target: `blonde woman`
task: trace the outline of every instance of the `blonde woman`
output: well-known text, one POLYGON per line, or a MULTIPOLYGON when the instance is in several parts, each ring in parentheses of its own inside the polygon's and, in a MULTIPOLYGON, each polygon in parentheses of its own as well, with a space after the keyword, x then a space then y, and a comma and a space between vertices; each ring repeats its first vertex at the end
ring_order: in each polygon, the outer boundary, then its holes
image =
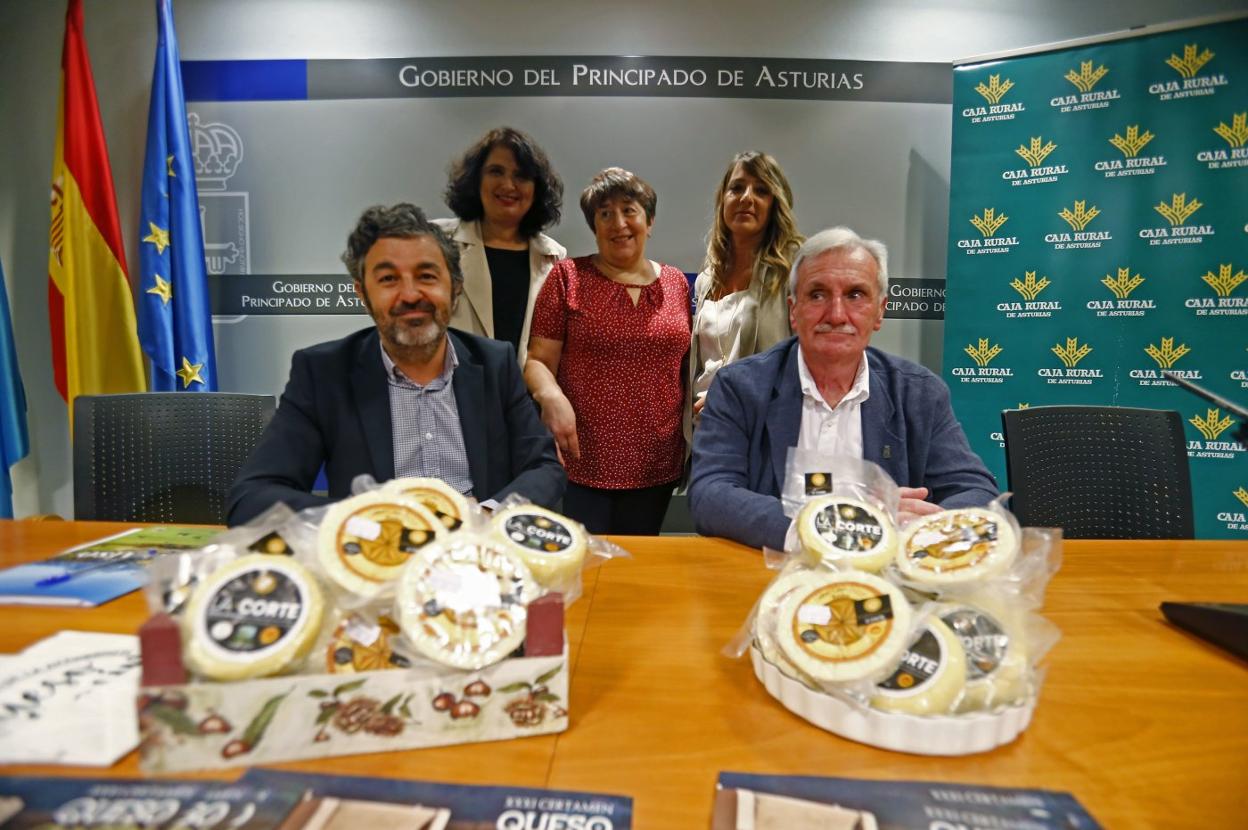
POLYGON ((685 422, 686 440, 690 439, 716 371, 731 362, 763 351, 791 335, 787 304, 786 287, 791 260, 804 238, 798 233, 792 213, 793 200, 790 185, 777 161, 769 155, 754 150, 735 155, 716 194, 714 224, 710 232, 704 269, 697 278, 694 289, 696 306, 692 326, 685 422))

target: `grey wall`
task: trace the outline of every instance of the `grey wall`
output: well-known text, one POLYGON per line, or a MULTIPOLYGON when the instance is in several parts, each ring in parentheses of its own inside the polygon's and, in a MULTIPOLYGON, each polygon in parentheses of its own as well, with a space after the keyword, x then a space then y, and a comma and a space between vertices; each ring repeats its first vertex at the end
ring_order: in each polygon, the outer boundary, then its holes
MULTIPOLYGON (((253 273, 336 273, 344 235, 363 205, 408 199, 442 215, 440 193, 449 156, 489 126, 507 122, 531 131, 542 141, 574 195, 601 166, 617 163, 635 170, 656 185, 661 202, 650 255, 694 271, 700 262, 714 185, 732 153, 755 146, 777 155, 794 181, 799 221, 807 232, 841 221, 890 244, 895 276, 942 277, 945 269, 950 110, 940 105, 677 99, 590 99, 550 98, 191 104, 205 120, 226 120, 242 134, 248 153, 229 189, 249 191, 253 273)), ((725 55, 937 62, 1248 8, 1243 0, 1142 0, 1129 6, 1065 1, 969 0, 936 4, 915 0, 633 2, 602 7, 586 2, 354 0, 178 0, 175 11, 184 59, 341 58, 521 54, 725 55)), ((15 469, 17 513, 72 512, 66 409, 52 386, 46 315, 48 200, 64 4, 45 0, 0 0, 0 257, 7 274, 19 357, 29 400, 33 453, 15 469)), ((138 195, 155 36, 153 0, 85 0, 86 28, 130 263, 136 263, 138 195)), ((217 321, 219 372, 226 390, 278 392, 293 349, 365 325, 362 316, 217 321)), ((890 320, 876 340, 883 347, 936 366, 940 360, 940 324, 890 320)), ((570 198, 562 225, 552 233, 574 253, 589 251, 593 239, 570 198)))

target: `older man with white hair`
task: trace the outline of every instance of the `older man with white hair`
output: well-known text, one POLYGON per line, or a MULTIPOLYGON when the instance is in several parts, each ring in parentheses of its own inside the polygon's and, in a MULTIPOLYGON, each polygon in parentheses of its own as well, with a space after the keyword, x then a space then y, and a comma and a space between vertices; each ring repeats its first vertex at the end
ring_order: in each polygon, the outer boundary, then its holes
POLYGON ((847 227, 836 227, 811 236, 799 250, 789 276, 790 320, 795 336, 762 353, 721 368, 709 392, 699 425, 694 434, 690 505, 695 527, 700 533, 730 538, 753 547, 783 548, 794 539, 780 499, 789 447, 824 453, 860 457, 882 466, 901 487, 900 511, 903 519, 949 507, 983 505, 999 494, 993 477, 971 449, 951 407, 948 389, 938 377, 922 366, 869 347, 871 335, 881 327, 887 302, 887 250, 881 242, 864 239, 847 227))

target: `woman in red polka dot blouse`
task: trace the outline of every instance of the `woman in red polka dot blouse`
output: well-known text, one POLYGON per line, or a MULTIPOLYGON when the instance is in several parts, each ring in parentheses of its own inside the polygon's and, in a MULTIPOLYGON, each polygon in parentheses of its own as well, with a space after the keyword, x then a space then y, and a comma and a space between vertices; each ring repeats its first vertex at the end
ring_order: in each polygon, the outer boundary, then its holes
POLYGON ((556 263, 536 300, 524 377, 558 446, 569 480, 562 509, 593 533, 657 535, 683 464, 684 363, 690 339, 688 282, 681 270, 646 259, 645 247, 653 225, 657 196, 647 182, 621 168, 608 168, 597 174, 580 197, 581 208, 596 238, 598 253, 556 263))

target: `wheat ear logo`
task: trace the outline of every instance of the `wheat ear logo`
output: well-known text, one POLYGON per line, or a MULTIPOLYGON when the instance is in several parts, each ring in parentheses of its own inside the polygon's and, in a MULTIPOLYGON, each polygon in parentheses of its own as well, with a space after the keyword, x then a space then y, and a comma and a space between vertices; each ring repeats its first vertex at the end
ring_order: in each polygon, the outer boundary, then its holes
POLYGON ((1024 279, 1020 281, 1016 276, 1009 285, 1013 288, 1028 301, 1033 301, 1050 284, 1050 280, 1043 276, 1037 281, 1035 271, 1025 272, 1024 279))
POLYGON ((1153 208, 1174 226, 1183 224, 1189 217, 1204 205, 1199 200, 1194 198, 1191 202, 1186 201, 1186 193, 1173 194, 1169 206, 1165 202, 1161 202, 1153 208))
POLYGON ((1221 297, 1229 296, 1239 285, 1245 281, 1248 277, 1242 269, 1232 275, 1232 264, 1221 264, 1219 268, 1219 272, 1216 277, 1211 271, 1200 277, 1221 297))
POLYGON ((1233 148, 1243 147, 1248 141, 1248 112, 1233 114, 1231 126, 1221 122, 1212 130, 1222 138, 1233 148))
POLYGON ((1175 70, 1184 78, 1192 78, 1210 60, 1216 55, 1207 48, 1198 53, 1197 44, 1184 45, 1183 58, 1173 54, 1166 60, 1166 64, 1175 70))
POLYGON ((1189 419, 1189 423, 1196 427, 1205 439, 1209 441, 1215 440, 1228 428, 1233 424, 1233 419, 1228 416, 1221 416, 1220 409, 1216 408, 1209 408, 1204 418, 1198 415, 1189 419))
POLYGON ((1072 69, 1067 72, 1064 77, 1084 93, 1090 92, 1095 86, 1109 71, 1102 65, 1093 71, 1093 61, 1082 61, 1078 72, 1072 69))
POLYGON ((989 338, 979 338, 977 346, 967 345, 964 350, 976 363, 980 367, 986 367, 995 357, 1001 353, 1002 349, 998 343, 989 347, 989 338))
POLYGON ((973 216, 969 221, 979 230, 984 237, 990 237, 1007 221, 1009 217, 1003 214, 999 216, 996 215, 995 208, 985 208, 982 215, 973 216))
POLYGON ((1242 486, 1235 491, 1233 491, 1233 495, 1246 507, 1248 507, 1248 491, 1242 486))
POLYGON ((1081 231, 1097 216, 1101 213, 1096 206, 1086 208, 1086 200, 1077 200, 1074 204, 1074 210, 1065 207, 1058 213, 1059 217, 1065 220, 1074 231, 1081 231))
POLYGON ((1051 152, 1058 146, 1050 140, 1042 145, 1043 137, 1031 137, 1029 147, 1020 146, 1014 151, 1033 167, 1038 167, 1051 152))
POLYGON ((1054 345, 1051 350, 1063 363, 1068 368, 1073 368, 1085 357, 1092 352, 1093 348, 1086 344, 1080 345, 1077 337, 1068 337, 1064 346, 1060 344, 1054 345))
POLYGON ((1181 358, 1191 351, 1185 344, 1181 344, 1176 348, 1174 344, 1175 337, 1162 337, 1160 349, 1155 344, 1151 344, 1143 350, 1163 369, 1170 369, 1181 358))
POLYGON ((999 75, 990 75, 987 85, 981 81, 974 89, 985 98, 989 103, 994 104, 999 103, 1001 99, 1014 85, 1012 81, 1008 79, 1002 82, 999 75))
POLYGON ((1116 134, 1107 141, 1122 152, 1125 157, 1133 158, 1156 136, 1146 129, 1141 135, 1138 125, 1127 126, 1125 137, 1116 134))
POLYGON ((1140 285, 1146 280, 1137 274, 1131 275, 1130 268, 1118 268, 1116 278, 1107 274, 1101 281, 1119 300, 1126 299, 1140 285))

